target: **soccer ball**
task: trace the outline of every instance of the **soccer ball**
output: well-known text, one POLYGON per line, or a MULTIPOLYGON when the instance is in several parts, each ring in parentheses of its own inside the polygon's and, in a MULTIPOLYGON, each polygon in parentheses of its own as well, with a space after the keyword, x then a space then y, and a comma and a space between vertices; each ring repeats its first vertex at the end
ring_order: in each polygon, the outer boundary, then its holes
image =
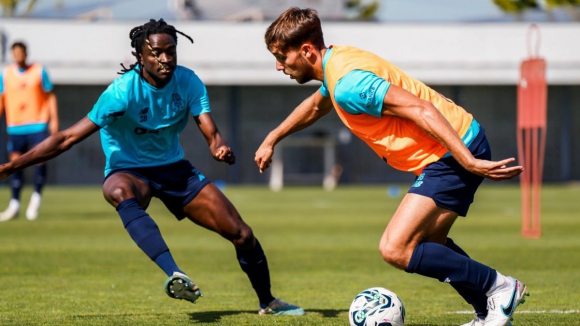
POLYGON ((349 311, 349 320, 351 326, 404 326, 405 310, 402 302, 395 293, 387 289, 379 287, 373 287, 360 292, 354 299, 351 304, 349 311))

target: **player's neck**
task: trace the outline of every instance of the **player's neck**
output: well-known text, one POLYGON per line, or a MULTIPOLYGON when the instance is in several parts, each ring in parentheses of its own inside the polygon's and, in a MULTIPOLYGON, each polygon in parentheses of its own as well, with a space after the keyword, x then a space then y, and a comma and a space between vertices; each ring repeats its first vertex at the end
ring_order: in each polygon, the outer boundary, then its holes
POLYGON ((144 72, 143 74, 143 78, 145 79, 147 83, 156 88, 162 88, 168 84, 170 82, 171 78, 167 79, 160 79, 153 76, 144 72))
POLYGON ((29 64, 28 66, 28 64, 24 62, 25 63, 16 63, 16 64, 19 69, 23 71, 27 70, 30 66, 29 64))
POLYGON ((325 54, 326 54, 327 48, 323 48, 320 52, 320 54, 317 58, 314 66, 315 78, 317 80, 323 82, 324 80, 324 75, 323 62, 325 54))

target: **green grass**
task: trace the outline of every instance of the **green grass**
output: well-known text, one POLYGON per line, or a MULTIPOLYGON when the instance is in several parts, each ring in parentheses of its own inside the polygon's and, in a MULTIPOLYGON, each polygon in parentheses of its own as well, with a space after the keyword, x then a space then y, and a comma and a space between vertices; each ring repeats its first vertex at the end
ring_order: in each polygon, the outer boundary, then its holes
MULTIPOLYGON (((0 224, 0 325, 343 325, 348 326, 347 312, 351 301, 358 292, 373 285, 393 289, 403 299, 407 313, 407 325, 457 325, 467 322, 472 316, 461 312, 471 309, 450 287, 437 281, 397 270, 384 263, 378 251, 378 240, 400 199, 387 197, 387 186, 339 187, 331 193, 317 188, 287 188, 275 194, 264 187, 228 187, 225 192, 251 226, 265 249, 269 260, 274 295, 307 309, 306 317, 261 317, 257 315, 257 302, 248 280, 238 266, 232 245, 218 236, 187 221, 176 222, 159 201, 153 201, 149 211, 156 220, 178 263, 202 288, 205 296, 195 305, 168 298, 161 288, 166 275, 140 251, 127 234, 114 210, 103 200, 100 187, 50 187, 46 189, 40 219, 32 223, 23 218, 0 224)), ((546 186, 543 191, 543 234, 541 239, 525 239, 520 236, 520 194, 518 186, 506 184, 485 184, 478 194, 468 218, 457 220, 450 236, 474 258, 499 270, 504 274, 516 276, 528 285, 532 297, 515 314, 515 325, 580 325, 579 301, 580 295, 580 186, 546 186)), ((0 192, 0 210, 8 203, 9 191, 4 187, 0 192)), ((25 206, 30 192, 27 188, 23 195, 25 206)))

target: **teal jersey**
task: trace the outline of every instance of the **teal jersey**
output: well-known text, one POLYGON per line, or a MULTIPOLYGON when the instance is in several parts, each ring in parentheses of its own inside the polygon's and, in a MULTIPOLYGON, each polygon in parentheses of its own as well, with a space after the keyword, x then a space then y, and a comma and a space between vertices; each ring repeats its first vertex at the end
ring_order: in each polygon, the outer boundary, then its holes
POLYGON ((183 150, 179 142, 179 135, 188 123, 189 114, 195 116, 211 112, 206 88, 204 84, 192 70, 178 65, 169 83, 162 88, 156 88, 140 77, 139 73, 133 70, 116 79, 101 96, 93 108, 88 114, 88 118, 101 128, 100 132, 102 147, 106 157, 105 176, 115 169, 158 166, 176 162, 182 159, 184 155, 183 150))

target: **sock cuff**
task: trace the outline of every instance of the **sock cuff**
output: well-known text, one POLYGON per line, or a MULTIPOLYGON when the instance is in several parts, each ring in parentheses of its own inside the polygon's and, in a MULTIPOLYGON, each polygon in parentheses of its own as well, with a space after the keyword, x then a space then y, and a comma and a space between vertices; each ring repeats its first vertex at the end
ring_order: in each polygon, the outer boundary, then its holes
POLYGON ((136 198, 130 198, 120 203, 116 208, 117 211, 122 221, 124 226, 126 227, 134 220, 140 217, 146 216, 147 214, 140 206, 136 198))
POLYGON ((131 198, 127 199, 118 204, 116 208, 117 212, 124 209, 128 206, 133 205, 131 204, 139 205, 138 200, 135 198, 131 198))
POLYGON ((424 243, 419 243, 416 247, 413 252, 412 256, 407 267, 405 268, 405 272, 410 273, 415 273, 417 270, 422 258, 424 249, 424 243))

